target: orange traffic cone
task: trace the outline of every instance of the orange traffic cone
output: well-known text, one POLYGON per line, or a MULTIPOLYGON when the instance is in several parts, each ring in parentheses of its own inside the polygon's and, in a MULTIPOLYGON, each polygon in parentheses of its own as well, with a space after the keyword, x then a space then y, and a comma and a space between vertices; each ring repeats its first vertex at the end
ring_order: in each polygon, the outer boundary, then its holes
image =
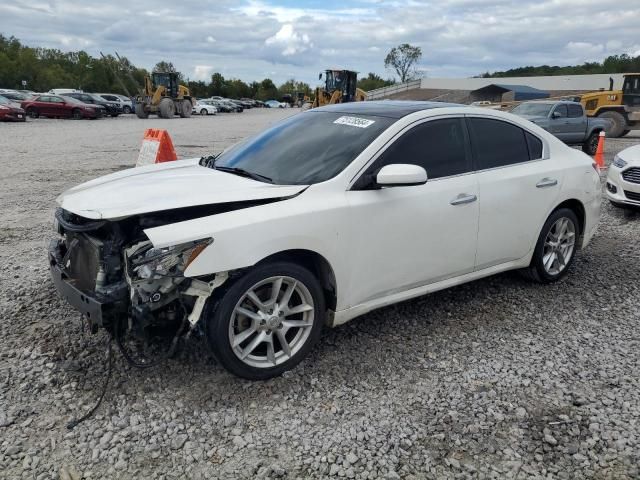
POLYGON ((136 166, 140 166, 177 160, 177 156, 170 136, 166 130, 152 129, 146 129, 140 150, 136 166))
POLYGON ((602 130, 599 134, 599 139, 597 149, 594 158, 599 169, 601 170, 605 169, 604 156, 605 134, 602 130))

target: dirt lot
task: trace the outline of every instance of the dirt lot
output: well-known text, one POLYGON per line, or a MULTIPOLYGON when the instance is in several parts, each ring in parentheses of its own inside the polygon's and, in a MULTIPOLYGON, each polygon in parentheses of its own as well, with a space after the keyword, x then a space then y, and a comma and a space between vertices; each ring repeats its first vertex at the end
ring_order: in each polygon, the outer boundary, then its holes
MULTIPOLYGON (((112 383, 96 415, 69 431, 66 422, 91 408, 99 396, 106 372, 105 335, 82 332, 79 315, 56 297, 46 266, 45 241, 50 237, 56 195, 70 186, 134 164, 144 128, 168 128, 180 157, 200 156, 220 149, 296 110, 251 110, 243 113, 162 121, 124 117, 94 121, 35 120, 24 124, 0 124, 0 263, 0 478, 50 479, 299 478, 337 476, 347 478, 561 478, 628 479, 640 477, 640 214, 603 205, 602 223, 591 245, 579 255, 567 280, 551 286, 532 285, 510 272, 374 312, 324 334, 320 345, 300 367, 280 378, 262 383, 244 382, 225 373, 210 357, 202 339, 192 338, 177 358, 145 372, 132 369, 115 352, 112 383)), ((607 142, 607 162, 621 149, 640 141, 639 133, 607 142)))

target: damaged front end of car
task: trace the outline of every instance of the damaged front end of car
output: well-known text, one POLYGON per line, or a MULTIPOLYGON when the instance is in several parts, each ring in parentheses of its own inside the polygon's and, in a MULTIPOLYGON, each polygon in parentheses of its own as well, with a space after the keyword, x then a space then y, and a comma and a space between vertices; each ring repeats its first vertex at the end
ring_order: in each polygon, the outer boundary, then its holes
POLYGON ((216 288, 228 278, 225 272, 202 278, 191 278, 184 276, 184 271, 214 239, 207 238, 164 248, 155 248, 143 232, 145 228, 167 223, 167 219, 160 214, 133 217, 117 220, 91 220, 61 209, 56 210, 55 221, 58 238, 49 243, 49 264, 54 283, 61 296, 84 315, 92 333, 104 328, 118 340, 130 335, 142 343, 152 342, 154 338, 174 339, 192 330, 200 318, 207 300, 216 288))

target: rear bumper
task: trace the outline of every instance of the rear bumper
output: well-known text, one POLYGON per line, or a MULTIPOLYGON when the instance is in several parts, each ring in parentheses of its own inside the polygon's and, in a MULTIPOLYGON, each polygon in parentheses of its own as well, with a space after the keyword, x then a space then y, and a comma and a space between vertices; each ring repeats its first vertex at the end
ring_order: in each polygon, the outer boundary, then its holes
POLYGON ((48 249, 48 254, 51 278, 61 298, 65 300, 74 308, 87 318, 91 330, 94 334, 100 327, 110 327, 114 318, 127 313, 127 305, 126 296, 127 290, 125 286, 113 289, 108 295, 100 295, 95 292, 86 291, 77 287, 74 282, 65 272, 62 259, 61 240, 51 240, 48 249))

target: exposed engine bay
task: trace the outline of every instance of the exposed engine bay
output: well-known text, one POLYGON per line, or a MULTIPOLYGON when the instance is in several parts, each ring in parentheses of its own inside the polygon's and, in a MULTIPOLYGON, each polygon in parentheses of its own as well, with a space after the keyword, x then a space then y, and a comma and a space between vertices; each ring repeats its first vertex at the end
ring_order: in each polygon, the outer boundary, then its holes
MULTIPOLYGON (((188 278, 183 275, 186 268, 214 239, 208 238, 163 248, 154 248, 144 233, 145 228, 171 223, 175 215, 188 216, 188 212, 162 212, 112 221, 87 219, 58 208, 55 218, 56 228, 61 237, 50 242, 49 257, 52 276, 60 293, 85 316, 93 334, 102 327, 108 330, 121 345, 127 337, 133 337, 138 344, 151 343, 157 338, 172 339, 170 349, 174 349, 179 336, 189 334, 198 324, 207 300, 216 289, 229 278, 226 272, 198 278, 188 278)), ((208 214, 212 208, 203 207, 208 214)), ((137 366, 146 366, 148 362, 137 366)))

